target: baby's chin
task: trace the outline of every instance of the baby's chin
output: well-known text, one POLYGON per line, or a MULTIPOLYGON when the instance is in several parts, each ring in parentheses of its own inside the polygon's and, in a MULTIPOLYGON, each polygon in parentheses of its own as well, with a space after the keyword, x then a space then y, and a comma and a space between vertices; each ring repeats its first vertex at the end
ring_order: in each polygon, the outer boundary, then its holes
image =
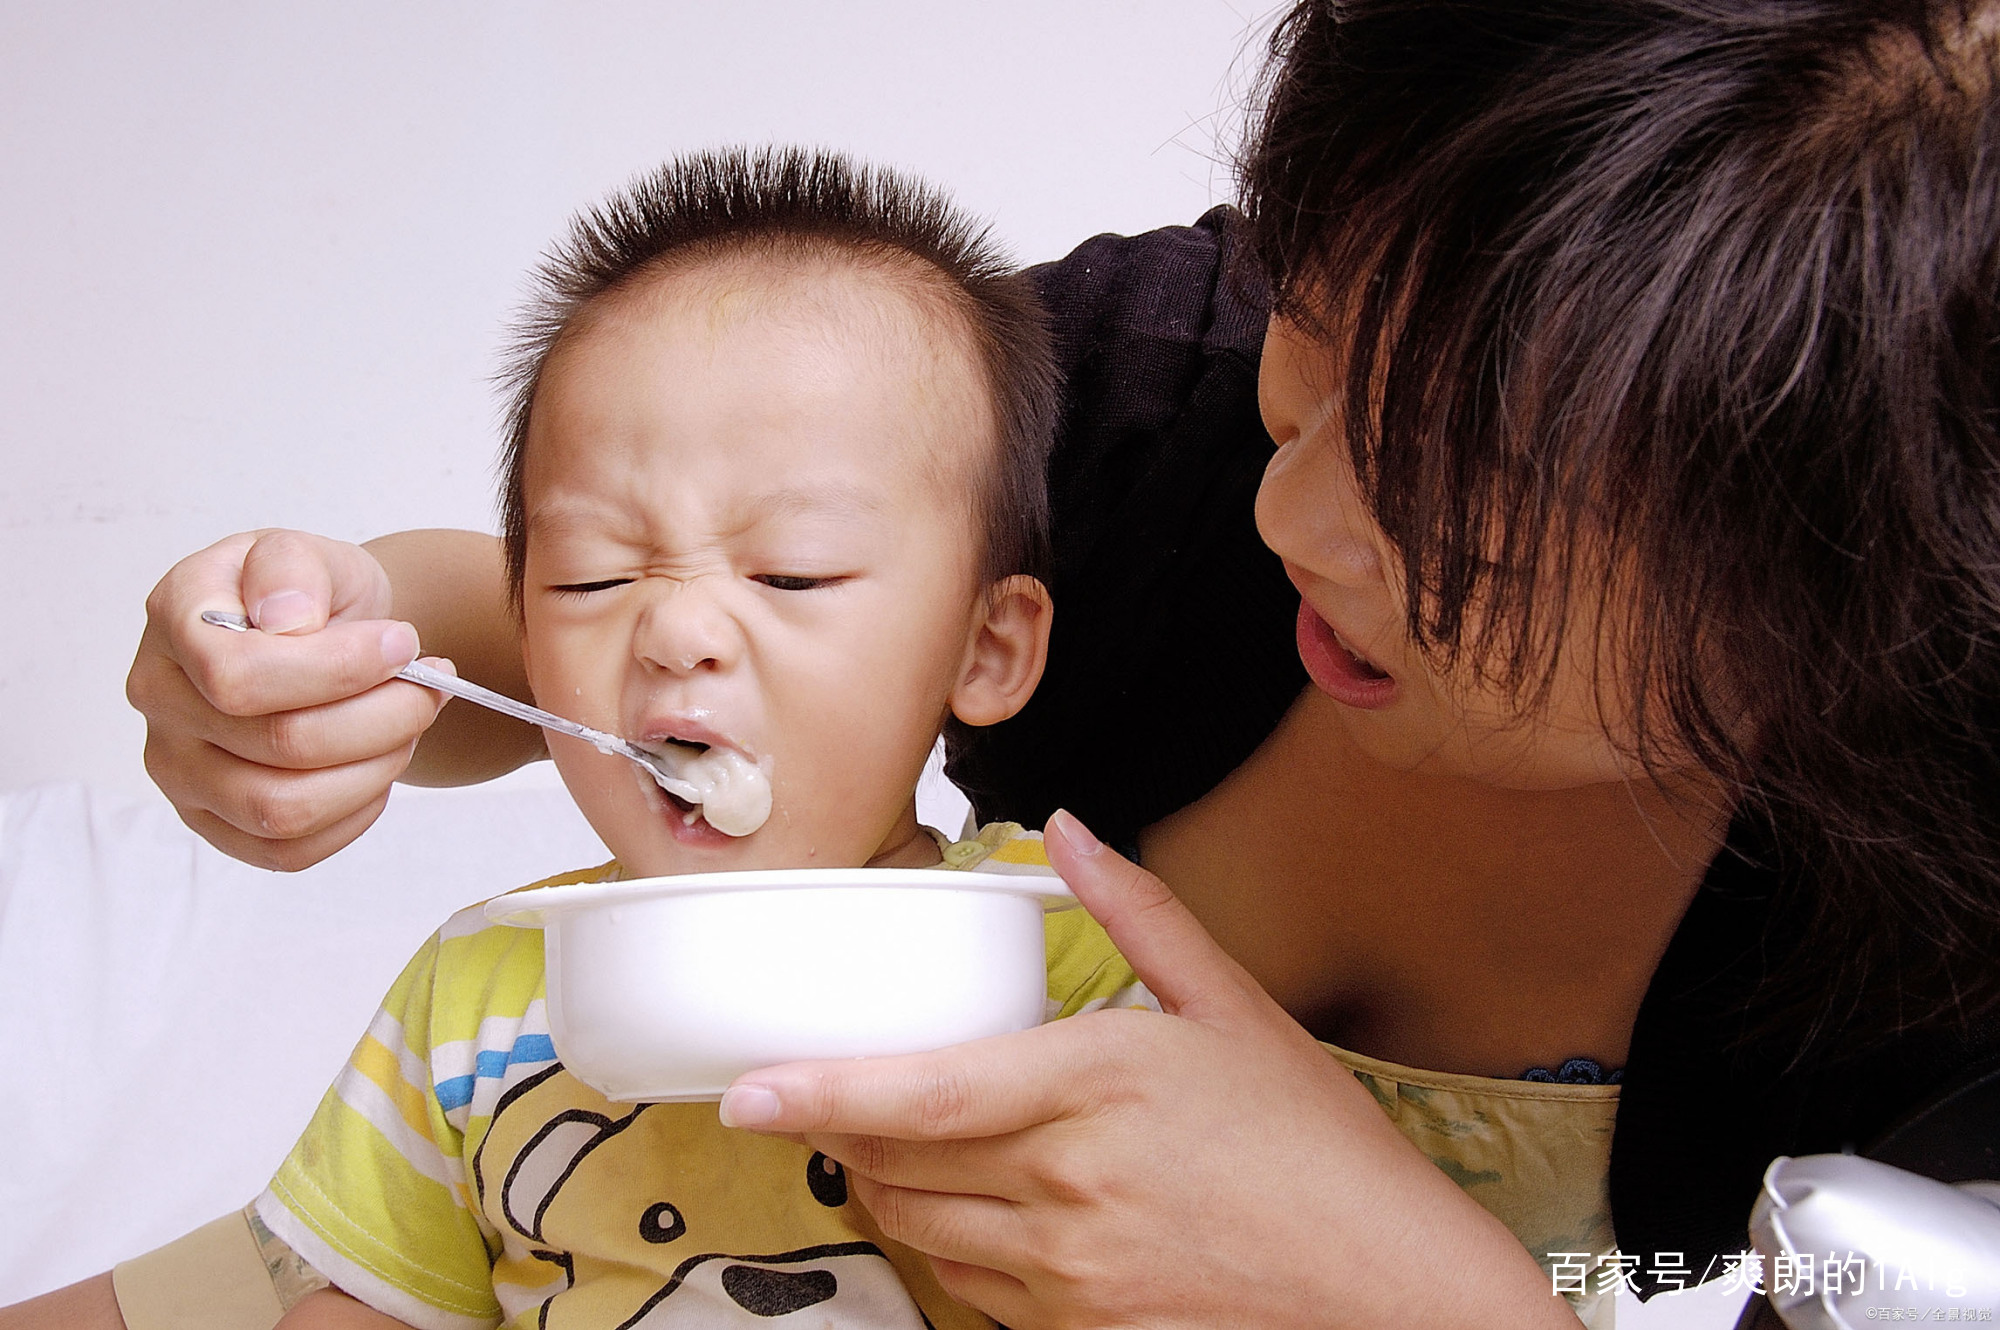
POLYGON ((827 852, 785 836, 770 836, 761 832, 734 839, 704 826, 705 835, 667 841, 657 836, 645 837, 643 843, 609 844, 628 878, 674 876, 703 873, 806 868, 857 867, 866 862, 866 858, 827 852))
POLYGON ((629 879, 731 871, 879 867, 915 868, 934 867, 941 861, 935 840, 917 824, 914 803, 895 818, 887 835, 867 832, 857 822, 851 802, 826 809, 803 809, 781 793, 762 827, 742 837, 728 836, 698 817, 689 822, 686 811, 654 790, 646 790, 640 807, 622 802, 603 819, 591 819, 629 879))
POLYGON ((872 849, 804 837, 756 833, 742 838, 705 837, 702 844, 662 843, 650 836, 644 844, 609 844, 627 879, 736 871, 877 867, 892 868, 930 868, 941 862, 935 841, 921 831, 914 837, 898 836, 872 849))
POLYGON ((755 836, 698 850, 676 845, 662 846, 656 843, 641 845, 610 846, 628 879, 794 867, 796 855, 786 853, 779 847, 755 844, 755 836))

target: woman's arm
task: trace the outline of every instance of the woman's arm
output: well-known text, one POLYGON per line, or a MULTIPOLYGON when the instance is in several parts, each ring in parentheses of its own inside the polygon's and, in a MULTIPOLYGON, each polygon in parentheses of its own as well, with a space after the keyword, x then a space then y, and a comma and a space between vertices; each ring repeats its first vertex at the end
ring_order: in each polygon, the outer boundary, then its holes
POLYGON ((147 599, 147 625, 126 684, 129 701, 147 718, 146 767, 188 825, 224 852, 264 867, 293 870, 309 866, 348 844, 373 822, 398 777, 434 784, 469 783, 503 773, 543 753, 538 731, 474 707, 453 708, 440 724, 441 696, 416 686, 388 680, 419 651, 460 661, 465 675, 506 691, 524 692, 513 619, 508 615, 498 541, 472 532, 412 531, 362 547, 294 532, 264 531, 233 536, 176 564, 147 599), (246 612, 263 631, 239 634, 216 629, 198 618, 207 608, 246 612))
POLYGON ((854 1192, 888 1236, 927 1253, 947 1291, 1016 1330, 1050 1327, 1246 1325, 1319 1328, 1407 1323, 1576 1330, 1577 1320, 1515 1237, 1400 1135, 1364 1088, 1222 953, 1159 881, 1096 843, 1073 819, 1058 814, 1046 838, 1050 857, 1166 1011, 1105 1010, 919 1057, 803 1064, 747 1074, 728 1090, 721 1107, 726 1123, 799 1136, 846 1167, 854 1192))

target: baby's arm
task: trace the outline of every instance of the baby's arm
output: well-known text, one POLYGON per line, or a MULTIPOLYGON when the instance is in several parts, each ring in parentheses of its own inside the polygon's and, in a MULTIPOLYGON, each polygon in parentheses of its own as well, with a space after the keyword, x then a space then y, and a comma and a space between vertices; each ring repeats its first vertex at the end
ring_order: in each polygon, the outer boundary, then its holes
POLYGON ((377 1311, 336 1289, 329 1288, 316 1291, 303 1298, 279 1321, 275 1330, 410 1330, 406 1323, 377 1311))
MULTIPOLYGON (((254 1229, 271 1265, 273 1239, 351 1298, 425 1322, 499 1324, 502 1310, 493 1289, 493 1256, 486 1243, 475 1179, 454 1114, 440 1098, 432 1056, 441 1042, 456 1045, 485 1026, 497 1011, 525 1012, 540 989, 539 943, 518 930, 490 927, 475 908, 447 923, 459 945, 442 954, 448 939, 433 933, 398 976, 364 1037, 255 1205, 254 1229)), ((328 1325, 397 1325, 334 1300, 307 1310, 301 1297, 282 1323, 290 1330, 322 1323, 312 1318, 325 1310, 328 1325)), ((287 1292, 300 1282, 282 1276, 287 1292)))
POLYGON ((106 1272, 18 1304, 0 1308, 0 1330, 127 1330, 115 1296, 111 1274, 106 1272))

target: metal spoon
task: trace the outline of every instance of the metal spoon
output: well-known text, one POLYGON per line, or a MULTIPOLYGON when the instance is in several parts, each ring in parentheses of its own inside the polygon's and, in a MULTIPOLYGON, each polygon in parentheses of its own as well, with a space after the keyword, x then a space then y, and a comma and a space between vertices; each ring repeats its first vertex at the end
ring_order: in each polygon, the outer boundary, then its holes
MULTIPOLYGON (((616 735, 577 723, 415 661, 400 670, 395 677, 446 693, 518 719, 589 742, 601 752, 623 756, 645 768, 663 789, 691 803, 702 803, 702 790, 665 764, 676 759, 643 749, 616 735)), ((253 625, 244 615, 211 609, 200 614, 204 622, 238 632, 252 631, 253 625)))

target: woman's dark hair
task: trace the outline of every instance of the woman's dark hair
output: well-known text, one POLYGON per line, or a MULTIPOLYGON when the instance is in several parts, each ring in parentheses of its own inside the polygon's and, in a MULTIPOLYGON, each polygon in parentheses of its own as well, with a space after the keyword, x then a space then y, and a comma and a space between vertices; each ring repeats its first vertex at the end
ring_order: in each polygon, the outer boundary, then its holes
POLYGON ((1045 470, 1054 435, 1059 385, 1044 312, 1028 279, 1008 264, 987 233, 937 189, 914 177, 803 148, 730 149, 673 159, 573 219, 567 235, 535 271, 532 300, 520 315, 501 381, 509 396, 501 469, 503 542, 512 601, 520 607, 527 535, 523 491, 529 425, 536 392, 549 356, 595 300, 687 265, 731 257, 833 256, 871 265, 969 336, 985 385, 996 436, 989 456, 967 462, 963 470, 983 540, 982 578, 989 583, 1016 573, 1048 579, 1052 545, 1045 470))
POLYGON ((1638 755, 1691 754, 1772 830, 1788 880, 1810 882, 1767 995, 1786 1011, 1873 1034, 1994 1004, 2000 963, 2000 405, 2000 106, 2000 6, 1902 0, 1520 0, 1516 3, 1309 0, 1277 28, 1260 117, 1242 164, 1249 230, 1281 314, 1327 344, 1334 386, 1371 409, 1343 413, 1355 470, 1412 588, 1408 628, 1435 658, 1507 683, 1526 705, 1545 697, 1565 624, 1612 624, 1621 691, 1639 699, 1638 755))

